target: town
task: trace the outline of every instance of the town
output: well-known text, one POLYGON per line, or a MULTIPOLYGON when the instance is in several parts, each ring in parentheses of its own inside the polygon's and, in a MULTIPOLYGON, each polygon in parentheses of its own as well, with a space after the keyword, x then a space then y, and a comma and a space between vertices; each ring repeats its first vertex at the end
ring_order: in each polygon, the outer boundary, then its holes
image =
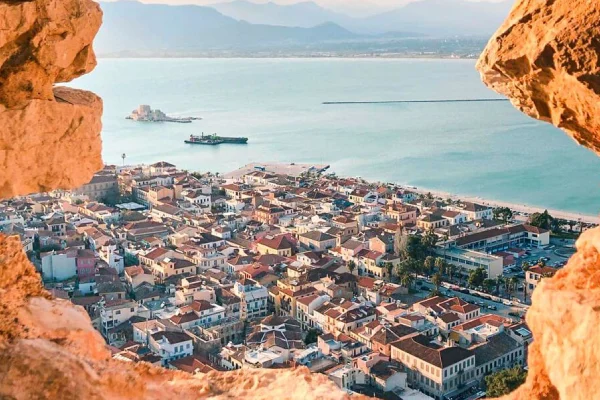
POLYGON ((252 164, 227 174, 187 172, 165 161, 149 165, 107 166, 87 184, 73 191, 54 191, 0 202, 0 232, 20 236, 24 248, 51 294, 84 308, 116 358, 125 362, 145 362, 194 374, 238 369, 307 367, 311 372, 324 374, 344 391, 391 399, 479 399, 491 394, 498 374, 526 375, 527 349, 534 339, 523 318, 537 283, 556 273, 573 253, 573 239, 592 224, 554 218, 546 212, 528 215, 506 207, 496 208, 472 202, 440 198, 396 185, 368 182, 360 178, 343 178, 329 172, 327 165, 295 164, 252 164))

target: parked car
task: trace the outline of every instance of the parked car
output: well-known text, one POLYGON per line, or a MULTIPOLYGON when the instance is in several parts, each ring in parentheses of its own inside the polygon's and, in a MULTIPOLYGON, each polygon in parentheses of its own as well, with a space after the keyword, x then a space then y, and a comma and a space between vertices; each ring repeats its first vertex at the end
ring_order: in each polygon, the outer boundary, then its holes
POLYGON ((493 305, 488 305, 487 308, 491 310, 497 310, 497 306, 493 305))

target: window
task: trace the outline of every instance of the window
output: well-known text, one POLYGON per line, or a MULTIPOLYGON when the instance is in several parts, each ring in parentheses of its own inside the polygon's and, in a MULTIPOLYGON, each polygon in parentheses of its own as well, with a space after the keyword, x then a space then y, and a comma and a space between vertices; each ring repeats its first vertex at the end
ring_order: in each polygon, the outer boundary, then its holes
POLYGON ((116 315, 120 315, 121 313, 120 309, 119 311, 118 309, 115 313, 116 315))

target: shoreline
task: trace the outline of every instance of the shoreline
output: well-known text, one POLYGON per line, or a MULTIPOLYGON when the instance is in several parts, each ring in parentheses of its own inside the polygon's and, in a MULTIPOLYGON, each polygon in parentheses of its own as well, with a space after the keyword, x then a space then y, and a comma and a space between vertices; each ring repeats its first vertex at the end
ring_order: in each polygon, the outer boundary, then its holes
MULTIPOLYGON (((600 215, 592 215, 525 204, 520 204, 508 201, 486 199, 479 196, 464 194, 464 195, 448 192, 441 190, 429 189, 412 185, 390 182, 404 190, 426 195, 430 193, 436 198, 466 201, 494 207, 507 207, 514 211, 527 214, 531 214, 547 210, 549 214, 556 218, 591 224, 595 224, 600 225, 600 215)), ((325 175, 330 173, 334 173, 339 177, 345 177, 335 172, 331 164, 291 162, 254 162, 243 165, 232 171, 224 172, 220 172, 225 179, 238 179, 245 173, 255 170, 255 166, 259 165, 265 167, 273 173, 291 173, 305 170, 312 167, 320 170, 325 175)), ((366 183, 383 185, 387 183, 377 179, 365 179, 366 183)))
POLYGON ((520 204, 507 201, 495 200, 486 199, 478 196, 468 195, 463 195, 446 192, 442 190, 431 190, 408 185, 398 185, 406 190, 421 194, 431 193, 434 197, 438 198, 446 199, 450 198, 454 201, 459 200, 471 202, 494 207, 507 207, 514 211, 530 214, 547 210, 549 214, 556 218, 574 221, 581 221, 585 223, 594 224, 600 224, 600 216, 554 209, 544 207, 525 204, 520 204))

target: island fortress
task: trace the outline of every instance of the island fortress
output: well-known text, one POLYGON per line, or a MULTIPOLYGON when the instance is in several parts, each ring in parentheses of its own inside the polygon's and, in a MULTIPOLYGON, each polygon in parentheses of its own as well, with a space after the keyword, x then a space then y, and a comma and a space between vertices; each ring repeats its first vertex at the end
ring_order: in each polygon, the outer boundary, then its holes
POLYGON ((167 116, 165 113, 158 109, 153 110, 149 105, 140 105, 137 109, 133 110, 130 115, 125 118, 130 119, 135 121, 152 122, 171 122, 186 123, 190 123, 194 120, 198 120, 202 118, 192 117, 179 117, 179 118, 167 116))

